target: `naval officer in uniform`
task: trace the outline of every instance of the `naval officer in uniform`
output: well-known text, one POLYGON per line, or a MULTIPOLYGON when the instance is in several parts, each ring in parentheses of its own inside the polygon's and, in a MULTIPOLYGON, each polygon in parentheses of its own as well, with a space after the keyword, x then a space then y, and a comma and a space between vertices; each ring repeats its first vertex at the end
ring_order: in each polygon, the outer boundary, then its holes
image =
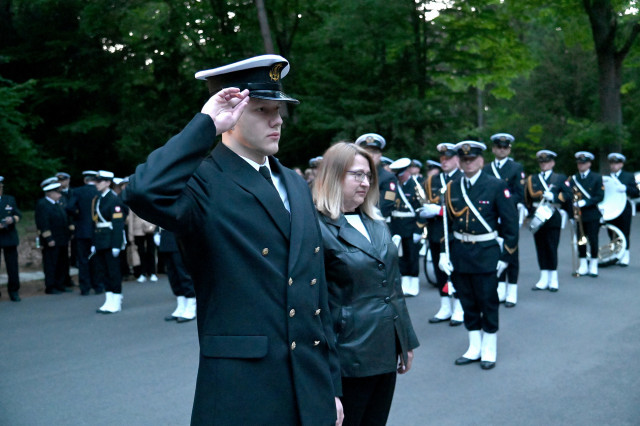
POLYGON ((447 184, 446 200, 449 217, 449 229, 453 234, 454 238, 451 245, 450 259, 442 249, 438 266, 446 273, 450 273, 464 310, 464 323, 469 333, 469 349, 455 361, 455 365, 466 365, 480 360, 482 369, 490 369, 495 366, 497 355, 497 334, 499 326, 497 284, 498 277, 503 273, 517 249, 519 229, 516 208, 506 182, 482 171, 483 160, 482 153, 487 147, 482 143, 475 141, 463 141, 456 145, 462 170, 465 175, 458 180, 447 184))
POLYGON ((568 215, 572 194, 566 183, 566 175, 554 172, 555 160, 558 156, 555 152, 545 149, 537 152, 536 156, 540 169, 540 173, 528 176, 525 186, 525 201, 532 209, 536 209, 543 203, 547 204, 552 214, 537 230, 534 234, 534 240, 540 272, 540 277, 537 283, 533 286, 532 290, 543 290, 547 289, 552 292, 558 291, 559 286, 557 269, 558 263, 558 249, 563 221, 563 207, 568 215))
POLYGON ((96 176, 96 188, 98 192, 93 201, 93 211, 94 229, 91 251, 95 258, 95 272, 98 280, 102 279, 105 287, 105 303, 97 311, 98 313, 109 314, 120 312, 122 303, 122 279, 119 256, 125 244, 123 207, 119 198, 110 187, 114 174, 109 171, 99 170, 96 176))
POLYGON ((336 351, 325 276, 322 244, 317 215, 307 184, 297 173, 283 166, 276 158, 283 123, 281 112, 287 105, 299 103, 282 91, 281 79, 290 71, 289 63, 279 55, 264 55, 221 67, 199 72, 196 77, 207 81, 211 99, 183 130, 149 156, 146 163, 138 166, 125 192, 125 202, 141 217, 175 233, 187 267, 194 281, 200 349, 200 358, 191 425, 331 425, 342 422, 340 366, 336 351), (216 135, 222 135, 222 142, 215 145, 216 135))
MULTIPOLYGON (((598 277, 598 257, 599 245, 598 236, 602 215, 599 209, 598 204, 604 199, 604 188, 601 174, 589 170, 595 157, 592 153, 585 151, 580 151, 575 153, 575 157, 577 164, 578 173, 574 174, 568 181, 575 195, 574 206, 578 208, 581 216, 582 226, 590 248, 590 260, 587 259, 587 249, 586 245, 578 245, 579 264, 578 273, 579 276, 587 275, 593 277, 598 277)), ((580 231, 579 226, 577 225, 576 235, 579 235, 580 231)))
MULTIPOLYGON (((439 264, 441 247, 444 247, 444 222, 443 217, 445 209, 441 207, 444 203, 444 193, 443 188, 447 189, 447 184, 460 178, 463 174, 459 169, 459 157, 454 143, 441 143, 436 146, 439 153, 441 173, 428 176, 424 183, 425 193, 429 203, 422 208, 420 212, 421 221, 426 219, 427 233, 427 238, 434 266, 439 264)), ((448 275, 438 268, 434 268, 440 297, 440 309, 428 322, 433 324, 448 321, 451 326, 457 326, 463 324, 463 310, 457 294, 449 295, 449 291, 445 286, 448 281, 448 275)))
POLYGON ((610 172, 610 176, 618 182, 617 191, 626 193, 627 199, 623 212, 616 218, 608 222, 621 230, 626 239, 626 244, 625 251, 618 263, 621 266, 629 266, 629 258, 630 234, 633 208, 630 200, 640 196, 640 189, 636 181, 633 173, 622 170, 626 157, 620 153, 609 153, 608 158, 610 172))
MULTIPOLYGON (((505 133, 498 133, 491 136, 492 145, 492 149, 495 159, 484 167, 484 172, 492 175, 506 182, 511 195, 511 200, 517 208, 519 219, 520 226, 527 214, 527 212, 524 202, 524 182, 525 176, 522 165, 509 157, 512 145, 515 139, 511 134, 505 133)), ((517 284, 519 272, 519 253, 517 250, 510 258, 509 265, 503 274, 499 277, 498 286, 498 297, 500 302, 504 302, 506 307, 515 307, 517 303, 517 284)))
POLYGON ((384 137, 376 133, 367 133, 360 136, 356 139, 355 144, 364 148, 372 157, 376 166, 378 177, 379 193, 380 195, 378 205, 383 217, 389 222, 391 213, 395 207, 396 191, 398 185, 398 181, 395 175, 387 170, 382 160, 382 151, 386 145, 386 141, 384 137))

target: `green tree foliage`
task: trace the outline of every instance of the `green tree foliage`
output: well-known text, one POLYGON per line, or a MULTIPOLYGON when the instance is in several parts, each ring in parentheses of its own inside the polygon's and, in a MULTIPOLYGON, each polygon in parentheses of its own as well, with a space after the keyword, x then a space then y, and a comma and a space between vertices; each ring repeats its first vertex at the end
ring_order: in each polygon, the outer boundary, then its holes
MULTIPOLYGON (((570 173, 574 168, 572 153, 581 148, 597 151, 610 143, 612 132, 601 119, 598 70, 592 28, 584 4, 606 3, 614 12, 616 50, 627 49, 620 82, 623 121, 621 149, 630 153, 640 139, 639 50, 636 42, 628 45, 638 15, 632 11, 633 1, 596 1, 560 0, 556 2, 501 0, 394 1, 374 0, 263 0, 275 50, 292 61, 292 70, 284 82, 285 90, 303 102, 288 109, 279 157, 287 164, 303 166, 337 140, 353 140, 361 133, 375 131, 385 136, 389 143, 386 154, 392 157, 435 158, 435 145, 469 138, 486 141, 493 132, 506 131, 517 136, 513 155, 531 171, 537 168, 532 156, 538 149, 549 148, 560 152, 559 167, 570 173)), ((0 174, 17 179, 26 197, 39 195, 36 183, 59 168, 72 174, 77 185, 82 169, 108 169, 124 177, 155 148, 179 131, 207 99, 205 84, 194 79, 195 72, 265 52, 255 3, 251 1, 203 0, 0 0, 0 94, 2 149, 9 154, 0 157, 0 174)), ((634 155, 628 155, 630 166, 640 166, 634 155)))

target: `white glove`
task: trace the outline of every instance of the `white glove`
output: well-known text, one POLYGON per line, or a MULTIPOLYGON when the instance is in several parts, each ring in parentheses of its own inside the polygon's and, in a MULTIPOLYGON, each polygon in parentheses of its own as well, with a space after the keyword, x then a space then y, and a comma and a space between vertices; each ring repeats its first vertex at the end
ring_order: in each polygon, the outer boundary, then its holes
POLYGON ((115 259, 116 258, 119 256, 121 250, 117 248, 112 248, 112 255, 115 259))
POLYGON ((621 193, 625 193, 627 189, 626 185, 622 184, 616 188, 617 192, 621 193))
POLYGON ((441 209, 442 209, 440 205, 434 204, 425 204, 419 209, 419 213, 420 217, 426 219, 434 217, 440 214, 441 209))
POLYGON ((522 203, 518 203, 517 206, 517 208, 519 216, 519 226, 522 226, 523 223, 528 214, 528 210, 526 208, 522 203))
POLYGON ((497 267, 496 269, 498 278, 504 271, 505 271, 508 265, 508 263, 504 261, 500 260, 501 261, 498 261, 497 267))
POLYGON ((160 245, 161 240, 161 236, 160 233, 156 233, 153 238, 155 245, 159 247, 160 245))
POLYGON ((413 243, 415 244, 421 241, 422 237, 422 235, 417 233, 413 233, 412 237, 413 239, 413 243))
POLYGON ((91 246, 90 248, 90 252, 93 256, 96 252, 96 248, 95 246, 91 246))
POLYGON ((441 253, 438 265, 439 269, 445 273, 445 274, 450 275, 454 269, 449 259, 449 256, 445 253, 441 253))
POLYGON ((582 199, 574 203, 574 206, 581 208, 585 206, 586 204, 586 200, 582 199))
POLYGON ((545 191, 543 195, 543 199, 547 200, 548 201, 553 202, 554 198, 554 196, 552 192, 550 191, 545 191))

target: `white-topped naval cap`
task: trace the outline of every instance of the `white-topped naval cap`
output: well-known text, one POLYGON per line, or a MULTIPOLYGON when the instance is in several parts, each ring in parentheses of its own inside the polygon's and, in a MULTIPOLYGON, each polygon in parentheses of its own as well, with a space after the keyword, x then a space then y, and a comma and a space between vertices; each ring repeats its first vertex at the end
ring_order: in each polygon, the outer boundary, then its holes
POLYGON ((575 156, 576 160, 584 162, 589 161, 595 160, 595 156, 591 153, 587 151, 579 151, 575 153, 575 156))
POLYGON ((380 150, 384 149, 386 145, 386 141, 384 137, 376 133, 365 133, 357 138, 355 142, 356 145, 371 147, 380 149, 380 150))
POLYGON ((626 161, 626 157, 623 154, 619 153, 610 153, 607 158, 611 163, 611 161, 620 162, 624 162, 626 161))

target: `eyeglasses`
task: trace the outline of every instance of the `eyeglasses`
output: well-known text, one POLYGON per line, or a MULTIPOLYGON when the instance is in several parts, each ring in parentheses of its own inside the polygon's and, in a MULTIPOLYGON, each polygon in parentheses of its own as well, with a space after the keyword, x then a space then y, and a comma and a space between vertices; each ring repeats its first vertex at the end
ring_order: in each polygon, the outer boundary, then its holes
POLYGON ((370 182, 372 181, 372 173, 370 172, 356 171, 348 171, 345 173, 352 175, 357 181, 362 182, 363 182, 365 178, 370 182))

